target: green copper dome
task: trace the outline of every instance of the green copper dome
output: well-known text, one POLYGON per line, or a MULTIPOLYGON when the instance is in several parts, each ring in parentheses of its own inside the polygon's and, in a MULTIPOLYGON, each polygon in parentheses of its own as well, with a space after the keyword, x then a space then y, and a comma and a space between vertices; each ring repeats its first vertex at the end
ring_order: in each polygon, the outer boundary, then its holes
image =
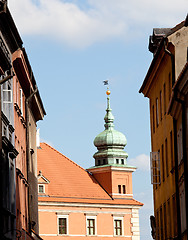
POLYGON ((103 165, 112 165, 117 164, 126 165, 126 160, 128 156, 128 154, 123 150, 127 143, 127 141, 125 135, 118 131, 114 129, 114 123, 113 125, 114 120, 114 116, 112 114, 112 110, 110 107, 110 99, 108 95, 107 100, 107 105, 106 114, 104 118, 105 122, 105 130, 99 134, 98 134, 94 140, 94 145, 98 148, 98 152, 95 153, 93 157, 95 158, 95 164, 96 166, 103 165))

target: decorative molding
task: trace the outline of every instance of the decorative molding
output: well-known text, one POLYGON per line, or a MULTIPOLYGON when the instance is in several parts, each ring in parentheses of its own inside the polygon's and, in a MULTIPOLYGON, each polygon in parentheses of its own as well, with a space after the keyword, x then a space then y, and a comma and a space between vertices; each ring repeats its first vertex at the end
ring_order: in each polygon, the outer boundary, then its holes
POLYGON ((42 201, 38 201, 38 205, 41 206, 62 206, 79 207, 84 207, 82 206, 86 207, 99 208, 109 208, 126 209, 140 209, 141 206, 137 205, 125 205, 127 204, 122 205, 118 205, 104 204, 100 204, 90 203, 92 204, 84 203, 74 203, 58 202, 51 202, 45 201, 47 202, 42 201))
POLYGON ((109 214, 120 215, 118 214, 124 215, 131 214, 131 212, 122 212, 122 210, 120 214, 120 212, 107 211, 109 212, 105 211, 87 211, 87 212, 84 210, 73 210, 69 211, 65 210, 49 209, 40 209, 37 211, 42 212, 53 212, 57 214, 65 214, 66 216, 66 213, 82 213, 88 215, 92 215, 105 214, 109 214))

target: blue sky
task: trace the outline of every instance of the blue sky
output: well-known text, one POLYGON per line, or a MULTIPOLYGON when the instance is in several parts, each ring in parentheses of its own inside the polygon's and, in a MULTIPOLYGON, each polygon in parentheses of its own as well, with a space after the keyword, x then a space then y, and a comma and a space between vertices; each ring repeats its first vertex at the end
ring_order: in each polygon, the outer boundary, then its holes
POLYGON ((47 114, 43 121, 39 122, 41 140, 48 143, 84 168, 94 166, 93 154, 97 151, 93 144, 94 137, 104 129, 104 120, 106 105, 106 88, 103 84, 103 80, 109 79, 111 94, 111 105, 113 114, 115 118, 115 128, 125 134, 127 139, 127 145, 124 150, 129 153, 128 163, 139 168, 133 175, 133 190, 135 199, 144 203, 144 207, 140 211, 140 222, 141 240, 151 239, 150 233, 149 216, 153 214, 152 205, 152 187, 150 183, 149 161, 150 145, 149 101, 138 93, 152 59, 152 55, 148 50, 148 40, 154 27, 172 27, 186 18, 187 0, 180 0, 172 4, 171 0, 164 1, 160 0, 134 0, 130 1, 124 0, 48 0, 9 0, 8 5, 21 35, 28 55, 47 114))

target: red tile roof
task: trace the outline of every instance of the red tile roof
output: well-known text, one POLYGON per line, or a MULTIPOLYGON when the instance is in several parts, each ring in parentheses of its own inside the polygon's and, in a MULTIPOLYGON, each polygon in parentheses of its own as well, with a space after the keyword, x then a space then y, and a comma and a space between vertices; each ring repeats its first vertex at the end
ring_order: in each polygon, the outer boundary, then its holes
POLYGON ((41 171, 43 176, 51 182, 48 185, 48 193, 49 197, 39 197, 39 201, 62 202, 66 202, 93 203, 116 204, 120 204, 143 205, 137 201, 133 199, 116 200, 112 200, 111 198, 98 183, 87 171, 53 148, 45 143, 41 143, 40 147, 37 151, 38 163, 38 172, 41 171))

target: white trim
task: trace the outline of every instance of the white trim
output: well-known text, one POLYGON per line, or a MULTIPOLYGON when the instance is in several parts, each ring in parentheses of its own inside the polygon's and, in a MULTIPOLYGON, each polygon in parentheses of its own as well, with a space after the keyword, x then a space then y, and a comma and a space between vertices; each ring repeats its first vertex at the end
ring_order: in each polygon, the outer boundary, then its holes
POLYGON ((128 167, 112 166, 108 166, 106 167, 91 168, 86 170, 93 173, 99 172, 103 172, 116 171, 131 172, 137 171, 135 170, 138 168, 134 167, 129 167, 128 169, 128 167))
POLYGON ((68 215, 57 215, 57 235, 60 236, 65 236, 69 235, 69 223, 68 219, 69 219, 68 215), (59 219, 61 218, 65 218, 66 220, 66 227, 67 233, 65 234, 60 234, 59 231, 59 219))
POLYGON ((37 177, 38 181, 38 183, 40 183, 47 184, 51 182, 41 174, 40 173, 37 177), (45 182, 40 182, 39 178, 40 179, 41 178, 46 182, 44 183, 45 182))
MULTIPOLYGON (((68 236, 73 237, 85 237, 85 235, 80 235, 82 234, 78 235, 70 234, 71 235, 66 235, 68 238, 68 236)), ((97 235, 97 237, 109 237, 113 238, 117 236, 111 235, 97 235)), ((40 236, 60 236, 62 235, 52 234, 40 234, 40 236)), ((116 237, 126 238, 130 238, 133 236, 129 236, 125 235, 127 236, 118 236, 116 237)), ((95 235, 94 237, 96 237, 95 235)))
POLYGON ((114 193, 110 193, 110 195, 121 196, 131 196, 132 198, 133 194, 124 194, 114 193))
POLYGON ((126 209, 124 208, 131 209, 139 209, 143 206, 135 205, 125 205, 127 204, 122 205, 118 205, 104 204, 100 204, 90 203, 92 204, 84 203, 73 203, 57 202, 51 202, 45 201, 47 202, 41 201, 43 202, 39 201, 38 204, 40 206, 63 206, 80 207, 84 207, 101 208, 109 208, 126 209))
POLYGON ((124 236, 124 217, 122 216, 113 216, 113 225, 114 233, 114 237, 119 237, 124 236), (115 220, 120 220, 121 222, 121 228, 122 234, 120 235, 116 235, 115 232, 115 220))
POLYGON ((97 236, 97 216, 91 215, 86 215, 86 235, 89 236, 97 236), (95 234, 92 235, 88 234, 88 224, 87 220, 90 219, 94 220, 94 224, 95 234))
POLYGON ((69 215, 71 213, 84 213, 86 215, 95 216, 102 213, 102 214, 106 214, 121 215, 126 215, 131 213, 132 214, 131 212, 124 212, 120 211, 122 212, 104 211, 98 211, 94 212, 90 211, 92 212, 87 211, 87 212, 83 210, 73 210, 69 211, 65 210, 51 209, 40 209, 37 211, 42 212, 53 212, 57 214, 58 215, 69 215))

